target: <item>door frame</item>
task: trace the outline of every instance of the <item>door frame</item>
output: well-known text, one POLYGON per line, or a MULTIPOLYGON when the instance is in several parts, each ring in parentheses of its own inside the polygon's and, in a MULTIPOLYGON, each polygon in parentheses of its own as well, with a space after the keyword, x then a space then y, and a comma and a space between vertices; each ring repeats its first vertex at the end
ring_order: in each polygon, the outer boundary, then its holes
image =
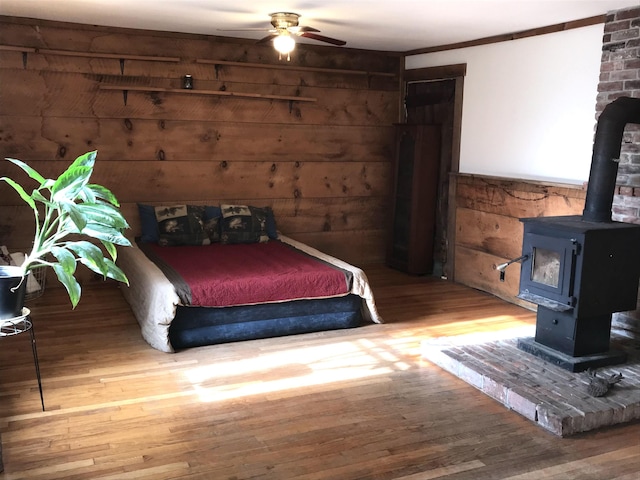
POLYGON ((443 268, 443 278, 454 281, 455 263, 456 206, 456 178, 459 171, 461 134, 463 96, 464 78, 466 74, 467 64, 456 64, 444 66, 429 67, 407 70, 402 69, 401 81, 400 110, 400 122, 406 122, 406 110, 404 104, 408 83, 443 80, 455 80, 453 129, 450 162, 448 170, 449 180, 449 189, 447 195, 446 249, 447 253, 447 260, 443 268))

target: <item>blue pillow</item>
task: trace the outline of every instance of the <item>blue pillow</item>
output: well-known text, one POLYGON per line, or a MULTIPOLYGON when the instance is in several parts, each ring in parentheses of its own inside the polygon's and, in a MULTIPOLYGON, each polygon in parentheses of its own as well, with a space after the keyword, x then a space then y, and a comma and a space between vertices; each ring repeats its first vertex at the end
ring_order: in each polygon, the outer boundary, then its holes
POLYGON ((222 216, 221 209, 219 206, 205 206, 205 210, 204 219, 207 220, 215 218, 218 218, 222 216))
POLYGON ((154 206, 137 203, 141 228, 141 236, 140 241, 148 243, 157 243, 159 239, 159 233, 157 220, 156 218, 154 206))
POLYGON ((266 221, 266 232, 270 239, 278 239, 277 227, 274 214, 272 208, 267 206, 261 209, 265 211, 267 216, 266 221))
POLYGON ((211 243, 215 243, 220 242, 220 234, 221 236, 220 226, 222 215, 221 210, 219 206, 206 206, 204 211, 203 226, 205 232, 210 239, 211 243))

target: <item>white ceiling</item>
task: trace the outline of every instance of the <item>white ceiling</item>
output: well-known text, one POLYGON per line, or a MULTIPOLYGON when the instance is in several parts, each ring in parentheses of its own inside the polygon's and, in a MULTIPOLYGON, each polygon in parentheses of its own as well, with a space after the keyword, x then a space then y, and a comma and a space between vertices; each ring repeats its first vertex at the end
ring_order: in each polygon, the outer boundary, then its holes
POLYGON ((377 50, 404 51, 477 39, 495 35, 509 33, 591 17, 611 11, 640 5, 640 0, 343 0, 64 0, 0 0, 0 15, 27 17, 99 25, 258 39, 266 35, 266 31, 219 31, 234 28, 271 28, 268 13, 286 11, 302 14, 300 24, 318 28, 323 35, 348 41, 346 47, 377 50))

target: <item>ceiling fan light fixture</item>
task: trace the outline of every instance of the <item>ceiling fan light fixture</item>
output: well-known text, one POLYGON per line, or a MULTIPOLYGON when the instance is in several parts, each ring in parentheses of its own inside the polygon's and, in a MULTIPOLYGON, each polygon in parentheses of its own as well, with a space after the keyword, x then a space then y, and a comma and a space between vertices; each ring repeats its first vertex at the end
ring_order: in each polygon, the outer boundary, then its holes
POLYGON ((280 55, 280 59, 283 55, 287 55, 287 60, 290 61, 290 53, 294 50, 296 43, 293 37, 287 33, 283 34, 280 34, 273 39, 273 45, 276 51, 278 51, 280 55))

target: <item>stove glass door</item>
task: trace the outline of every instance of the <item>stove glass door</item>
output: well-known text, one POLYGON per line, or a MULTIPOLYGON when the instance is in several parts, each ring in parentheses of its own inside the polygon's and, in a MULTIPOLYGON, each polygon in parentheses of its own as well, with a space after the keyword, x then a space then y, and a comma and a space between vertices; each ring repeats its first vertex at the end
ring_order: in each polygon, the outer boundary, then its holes
POLYGON ((518 297, 555 310, 563 311, 573 308, 575 300, 573 296, 574 275, 576 262, 577 246, 573 239, 525 232, 523 247, 523 254, 528 255, 527 259, 522 262, 519 293, 518 297))
POLYGON ((543 248, 534 248, 533 251, 532 270, 531 279, 535 282, 555 288, 558 288, 560 276, 561 258, 560 252, 543 248))

